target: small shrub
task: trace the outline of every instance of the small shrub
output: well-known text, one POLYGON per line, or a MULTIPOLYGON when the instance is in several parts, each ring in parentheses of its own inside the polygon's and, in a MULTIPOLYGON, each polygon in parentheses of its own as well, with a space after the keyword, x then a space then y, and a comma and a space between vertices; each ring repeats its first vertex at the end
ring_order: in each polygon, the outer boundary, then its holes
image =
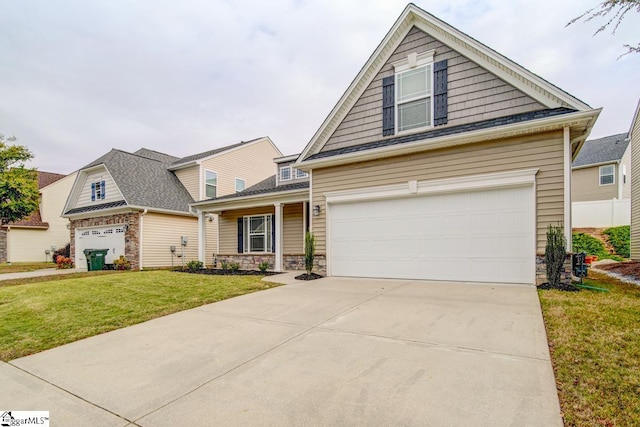
POLYGON ((610 254, 606 250, 604 245, 602 241, 590 235, 583 233, 573 233, 572 237, 573 245, 573 252, 576 253, 583 252, 589 255, 595 255, 601 258, 609 258, 610 254))
POLYGON ((236 262, 234 262, 229 264, 229 269, 234 272, 238 271, 240 268, 240 264, 236 262))
POLYGON ((266 272, 269 267, 269 265, 268 261, 264 261, 260 263, 259 263, 258 267, 261 272, 266 272))
POLYGON ((221 269, 227 271, 225 270, 229 270, 229 263, 225 261, 221 261, 221 269))
POLYGON ((305 268, 308 274, 310 275, 313 269, 314 260, 315 254, 315 237, 312 232, 307 232, 305 236, 305 252, 304 256, 305 268))
POLYGON ((604 230, 604 234, 608 235, 610 244, 614 247, 616 254, 620 255, 621 257, 628 258, 630 257, 630 226, 620 226, 618 227, 614 227, 604 230))
POLYGON ((71 258, 60 255, 56 257, 56 262, 58 270, 59 269, 70 269, 74 267, 74 264, 71 258))
POLYGON ((564 234, 564 229, 561 225, 557 226, 554 226, 550 224, 547 229, 547 241, 545 251, 545 258, 547 278, 550 285, 554 287, 561 287, 561 277, 566 256, 566 240, 564 234))
POLYGON ((114 267, 118 270, 122 271, 126 270, 130 270, 131 266, 130 263, 124 255, 121 255, 118 259, 114 260, 114 267))
POLYGON ((204 267, 203 262, 202 262, 198 260, 192 260, 187 263, 187 269, 190 271, 196 271, 200 270, 204 267))
POLYGON ((58 256, 62 256, 68 258, 70 257, 70 242, 63 247, 55 251, 54 252, 52 256, 52 261, 57 263, 58 256))

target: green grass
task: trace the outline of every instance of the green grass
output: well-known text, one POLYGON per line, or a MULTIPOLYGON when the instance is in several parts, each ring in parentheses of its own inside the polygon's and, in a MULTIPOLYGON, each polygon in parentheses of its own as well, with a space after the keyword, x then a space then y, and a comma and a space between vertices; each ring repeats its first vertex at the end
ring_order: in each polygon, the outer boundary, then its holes
POLYGON ((585 280, 585 284, 610 289, 609 293, 589 291, 572 292, 552 291, 539 291, 561 405, 566 426, 640 426, 640 287, 626 284, 604 275, 590 272, 590 279, 585 280))
POLYGON ((5 361, 35 353, 67 343, 172 313, 279 285, 260 281, 262 276, 218 276, 182 273, 167 271, 146 272, 118 272, 93 276, 24 284, 0 288, 0 360, 5 361))
POLYGON ((18 263, 4 264, 0 264, 0 274, 8 273, 25 272, 31 271, 48 268, 57 268, 56 264, 52 262, 36 262, 32 263, 18 263))

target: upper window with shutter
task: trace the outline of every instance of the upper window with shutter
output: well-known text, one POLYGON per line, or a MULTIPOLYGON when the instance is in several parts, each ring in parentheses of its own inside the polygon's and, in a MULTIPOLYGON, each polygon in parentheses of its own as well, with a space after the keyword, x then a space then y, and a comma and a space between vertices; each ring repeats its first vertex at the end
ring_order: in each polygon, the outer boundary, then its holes
POLYGON ((101 200, 105 199, 106 195, 106 185, 104 180, 99 180, 101 181, 96 181, 91 183, 91 200, 94 201, 101 200))
POLYGON ((383 136, 387 136, 410 131, 426 129, 447 123, 447 61, 433 62, 435 51, 431 51, 420 53, 411 53, 405 58, 392 64, 395 71, 395 76, 385 78, 382 83, 383 101, 383 136))

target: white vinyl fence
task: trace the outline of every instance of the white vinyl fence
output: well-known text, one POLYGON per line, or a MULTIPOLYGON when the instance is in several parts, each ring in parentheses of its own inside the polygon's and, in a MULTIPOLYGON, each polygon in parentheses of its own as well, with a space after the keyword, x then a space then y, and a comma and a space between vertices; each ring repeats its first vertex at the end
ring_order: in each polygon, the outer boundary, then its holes
POLYGON ((613 199, 607 200, 581 202, 572 202, 572 228, 595 227, 608 227, 626 225, 630 225, 631 206, 630 199, 613 199))

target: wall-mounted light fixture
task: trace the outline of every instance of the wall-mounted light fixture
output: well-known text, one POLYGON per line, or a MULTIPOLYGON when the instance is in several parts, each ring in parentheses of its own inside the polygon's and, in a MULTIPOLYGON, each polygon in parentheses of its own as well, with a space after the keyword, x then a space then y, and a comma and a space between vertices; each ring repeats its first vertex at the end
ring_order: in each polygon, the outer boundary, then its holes
POLYGON ((127 232, 129 230, 129 226, 128 224, 124 224, 124 228, 123 226, 125 232, 127 232))
POLYGON ((320 214, 320 205, 314 205, 313 210, 313 215, 315 216, 319 216, 320 214))

